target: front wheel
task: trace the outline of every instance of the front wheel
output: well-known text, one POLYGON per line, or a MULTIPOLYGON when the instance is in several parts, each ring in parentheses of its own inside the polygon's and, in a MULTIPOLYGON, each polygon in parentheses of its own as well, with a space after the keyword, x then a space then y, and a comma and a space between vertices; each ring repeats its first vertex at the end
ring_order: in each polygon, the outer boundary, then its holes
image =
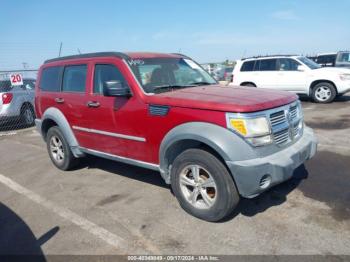
POLYGON ((230 214, 238 204, 239 200, 239 195, 233 180, 224 164, 212 154, 206 151, 199 149, 188 149, 179 155, 174 162, 171 171, 171 185, 174 193, 181 206, 185 211, 194 216, 204 220, 213 222, 221 220, 230 214))
POLYGON ((312 96, 313 100, 317 103, 328 103, 332 102, 335 98, 337 93, 335 88, 332 84, 325 82, 324 83, 320 83, 314 86, 314 87, 312 90, 312 96))

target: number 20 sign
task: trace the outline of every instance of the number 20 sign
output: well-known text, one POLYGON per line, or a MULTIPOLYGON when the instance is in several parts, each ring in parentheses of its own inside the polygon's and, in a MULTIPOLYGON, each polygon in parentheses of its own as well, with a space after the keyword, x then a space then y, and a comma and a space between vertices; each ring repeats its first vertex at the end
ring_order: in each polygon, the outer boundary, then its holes
POLYGON ((23 79, 21 74, 11 74, 10 77, 11 85, 14 86, 19 86, 23 85, 23 79))

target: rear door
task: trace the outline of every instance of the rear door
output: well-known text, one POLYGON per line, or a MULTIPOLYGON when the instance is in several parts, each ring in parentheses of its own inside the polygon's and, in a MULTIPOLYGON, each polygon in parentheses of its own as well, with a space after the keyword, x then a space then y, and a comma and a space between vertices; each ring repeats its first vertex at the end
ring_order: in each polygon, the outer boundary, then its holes
POLYGON ((255 83, 259 88, 280 89, 278 82, 277 60, 278 59, 260 59, 256 61, 255 68, 255 83))
POLYGON ((78 141, 80 146, 84 147, 88 147, 91 145, 94 138, 91 134, 87 133, 74 132, 74 127, 82 125, 85 126, 89 121, 89 115, 86 115, 86 107, 89 81, 88 80, 88 73, 89 67, 88 62, 83 63, 81 62, 76 62, 65 65, 63 70, 62 79, 61 93, 55 98, 57 103, 60 107, 62 111, 69 123, 78 141))

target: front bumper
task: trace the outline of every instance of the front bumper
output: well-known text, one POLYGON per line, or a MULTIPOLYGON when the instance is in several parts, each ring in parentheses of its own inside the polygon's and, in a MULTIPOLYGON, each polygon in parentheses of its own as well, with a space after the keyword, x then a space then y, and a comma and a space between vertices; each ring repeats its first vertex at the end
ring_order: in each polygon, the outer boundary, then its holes
POLYGON ((350 91, 350 81, 343 81, 337 84, 337 90, 338 94, 344 94, 350 91))
POLYGON ((291 178, 295 169, 301 165, 307 160, 311 158, 315 155, 317 148, 317 141, 311 128, 305 127, 302 137, 297 142, 282 150, 276 153, 274 153, 265 157, 240 161, 226 161, 227 164, 235 180, 239 192, 243 197, 252 198, 266 190, 272 186, 278 184, 291 178), (266 175, 270 177, 271 181, 270 185, 263 189, 260 185, 261 180, 266 175))

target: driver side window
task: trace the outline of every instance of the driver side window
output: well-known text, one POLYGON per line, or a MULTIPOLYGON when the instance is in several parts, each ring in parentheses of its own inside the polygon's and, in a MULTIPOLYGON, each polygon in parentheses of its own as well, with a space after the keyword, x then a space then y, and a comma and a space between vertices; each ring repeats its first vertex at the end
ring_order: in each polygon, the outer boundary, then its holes
POLYGON ((292 59, 281 58, 283 59, 279 59, 279 63, 278 68, 279 71, 298 71, 298 67, 300 64, 296 61, 292 59))
POLYGON ((103 86, 106 81, 113 81, 111 80, 119 81, 122 85, 126 87, 128 86, 126 81, 122 74, 116 66, 109 64, 97 64, 96 66, 95 64, 94 76, 94 80, 93 93, 96 94, 103 94, 103 86))

